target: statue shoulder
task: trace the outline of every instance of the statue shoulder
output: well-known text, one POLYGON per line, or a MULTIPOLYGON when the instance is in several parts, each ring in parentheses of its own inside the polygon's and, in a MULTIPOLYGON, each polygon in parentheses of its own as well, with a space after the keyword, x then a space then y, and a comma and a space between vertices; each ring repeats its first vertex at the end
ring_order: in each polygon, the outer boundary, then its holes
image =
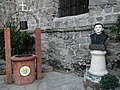
POLYGON ((96 35, 95 33, 94 33, 89 36, 92 37, 96 35))
POLYGON ((101 34, 106 38, 109 36, 106 34, 101 34))

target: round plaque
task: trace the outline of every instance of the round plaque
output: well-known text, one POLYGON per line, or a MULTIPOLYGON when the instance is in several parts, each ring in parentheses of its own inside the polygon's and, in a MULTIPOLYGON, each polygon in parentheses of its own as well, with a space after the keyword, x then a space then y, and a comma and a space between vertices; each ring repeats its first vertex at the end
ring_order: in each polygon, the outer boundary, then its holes
POLYGON ((20 74, 23 76, 28 76, 30 73, 30 68, 28 66, 24 66, 20 68, 20 74))

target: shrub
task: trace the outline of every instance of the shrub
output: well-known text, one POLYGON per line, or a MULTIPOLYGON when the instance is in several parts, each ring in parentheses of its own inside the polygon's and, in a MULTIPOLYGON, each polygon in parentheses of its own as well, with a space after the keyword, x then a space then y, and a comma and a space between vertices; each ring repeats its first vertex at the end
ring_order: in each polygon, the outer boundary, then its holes
MULTIPOLYGON (((35 39, 34 36, 33 36, 29 33, 25 32, 21 32, 18 30, 17 29, 17 28, 14 24, 10 23, 9 24, 8 22, 7 27, 9 27, 11 31, 11 53, 12 55, 21 54, 28 54, 33 53, 31 52, 35 49, 33 48, 35 43, 35 39)), ((0 58, 5 59, 5 52, 4 37, 4 28, 0 29, 0 43, 1 41, 0 48, 0 58)))
POLYGON ((117 18, 116 22, 111 26, 111 30, 112 38, 117 39, 115 40, 120 40, 120 14, 117 18))
POLYGON ((119 81, 116 76, 111 74, 107 74, 107 75, 102 76, 100 82, 101 86, 104 90, 109 89, 113 89, 117 87, 118 87, 119 83, 119 81))

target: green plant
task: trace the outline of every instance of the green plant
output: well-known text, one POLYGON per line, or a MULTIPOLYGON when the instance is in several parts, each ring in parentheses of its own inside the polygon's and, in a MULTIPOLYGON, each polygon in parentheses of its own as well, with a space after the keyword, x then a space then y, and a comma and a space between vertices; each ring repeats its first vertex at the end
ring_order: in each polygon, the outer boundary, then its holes
POLYGON ((102 76, 100 82, 101 86, 103 90, 112 89, 114 90, 117 86, 118 88, 119 82, 119 81, 115 75, 109 74, 105 74, 107 75, 102 76))
MULTIPOLYGON (((33 37, 30 33, 24 32, 19 32, 21 31, 17 30, 17 26, 13 23, 10 22, 5 25, 10 28, 11 32, 11 53, 12 55, 21 54, 31 54, 34 49, 35 40, 34 35, 33 37)), ((4 37, 4 28, 0 29, 0 44, 1 42, 0 47, 0 58, 5 59, 5 52, 4 37)))
POLYGON ((4 30, 2 29, 0 29, 0 58, 6 57, 5 56, 5 52, 4 39, 4 30))
POLYGON ((112 38, 117 39, 115 40, 120 40, 120 14, 117 18, 116 22, 111 26, 111 30, 112 38))

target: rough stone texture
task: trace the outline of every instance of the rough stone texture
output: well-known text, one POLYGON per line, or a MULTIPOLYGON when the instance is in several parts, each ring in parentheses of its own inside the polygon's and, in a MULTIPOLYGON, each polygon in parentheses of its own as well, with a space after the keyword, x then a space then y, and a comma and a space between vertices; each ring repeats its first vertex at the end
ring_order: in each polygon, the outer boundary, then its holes
MULTIPOLYGON (((100 0, 89 0, 89 4, 92 5, 102 4, 102 1, 100 0)), ((104 0, 106 1, 108 0, 104 0)))
POLYGON ((89 80, 86 80, 83 84, 86 90, 103 90, 100 88, 100 84, 98 83, 93 82, 89 80))
MULTIPOLYGON (((59 4, 59 0, 23 0, 27 6, 25 9, 32 13, 39 20, 39 24, 37 25, 32 15, 27 15, 28 25, 30 30, 34 30, 36 26, 38 26, 42 29, 41 42, 42 56, 43 62, 47 62, 55 68, 57 69, 69 71, 73 72, 74 71, 78 72, 80 74, 82 71, 82 75, 86 67, 86 63, 90 64, 90 55, 88 47, 89 47, 90 41, 89 35, 92 33, 93 26, 96 22, 100 22, 106 25, 108 25, 115 22, 116 18, 120 13, 120 0, 89 0, 89 12, 84 14, 74 16, 58 17, 59 16, 58 9, 59 4)), ((107 45, 108 49, 107 58, 106 56, 107 62, 107 67, 111 68, 111 69, 116 66, 116 62, 120 60, 119 48, 119 44, 114 43, 108 41, 107 45)), ((21 10, 21 6, 17 6, 21 3, 21 0, 10 0, 9 5, 3 0, 1 0, 0 3, 0 17, 2 13, 2 19, 8 15, 9 11, 12 10, 12 11, 16 10, 21 10), (14 3, 11 2, 16 2, 14 3)), ((21 16, 14 15, 14 18, 18 18, 19 21, 20 17, 21 16)))
POLYGON ((119 11, 120 5, 115 5, 114 10, 112 11, 117 12, 119 12, 120 10, 119 11))
POLYGON ((3 27, 3 22, 4 24, 7 20, 8 22, 8 16, 11 12, 15 11, 16 6, 14 2, 16 1, 14 0, 6 0, 8 1, 4 0, 1 0, 0 3, 0 27, 3 27), (2 22, 1 23, 1 21, 2 21, 2 22))
POLYGON ((83 78, 81 77, 76 76, 73 74, 68 73, 52 72, 46 72, 48 73, 43 73, 43 77, 42 80, 37 80, 33 83, 28 85, 21 85, 21 86, 13 84, 6 84, 4 78, 5 80, 5 75, 1 76, 0 77, 0 90, 85 90, 83 86, 83 78))
POLYGON ((106 12, 104 13, 108 13, 112 12, 112 5, 106 5, 104 11, 106 12))
POLYGON ((105 16, 106 21, 107 20, 110 20, 111 19, 111 15, 109 15, 105 16))
POLYGON ((98 21, 100 21, 104 18, 102 17, 97 17, 96 20, 98 21))
MULTIPOLYGON (((89 54, 88 47, 87 38, 85 38, 89 36, 86 35, 86 37, 81 39, 84 39, 80 41, 80 37, 83 35, 80 35, 84 32, 80 33, 82 32, 64 32, 66 33, 55 32, 54 34, 53 32, 51 36, 51 33, 48 33, 47 36, 48 40, 50 38, 51 40, 49 41, 44 38, 41 40, 48 43, 47 49, 46 47, 45 49, 44 47, 43 52, 47 52, 46 57, 43 58, 48 61, 51 66, 52 64, 53 68, 61 69, 59 70, 63 69, 62 70, 70 71, 72 72, 73 70, 80 71, 85 70, 86 65, 85 62, 86 58, 88 61, 89 57, 88 52, 89 54), (85 48, 80 48, 83 47, 85 48)), ((43 34, 45 34, 44 32, 43 34)), ((85 32, 84 34, 86 34, 85 32)))
MULTIPOLYGON (((96 76, 89 73, 87 69, 84 75, 84 78, 83 85, 85 89, 86 90, 104 90, 101 86, 100 82, 101 78, 101 76, 96 76)), ((112 70, 110 70, 109 73, 112 74, 114 73, 115 76, 116 74, 117 73, 112 70)), ((113 90, 119 90, 120 88, 118 87, 117 87, 113 90)), ((118 77, 117 77, 118 79, 120 78, 118 77)), ((109 89, 105 89, 108 90, 109 90, 109 89)), ((118 70, 119 72, 119 69, 118 70)), ((111 90, 112 89, 110 89, 110 90, 111 90)))

